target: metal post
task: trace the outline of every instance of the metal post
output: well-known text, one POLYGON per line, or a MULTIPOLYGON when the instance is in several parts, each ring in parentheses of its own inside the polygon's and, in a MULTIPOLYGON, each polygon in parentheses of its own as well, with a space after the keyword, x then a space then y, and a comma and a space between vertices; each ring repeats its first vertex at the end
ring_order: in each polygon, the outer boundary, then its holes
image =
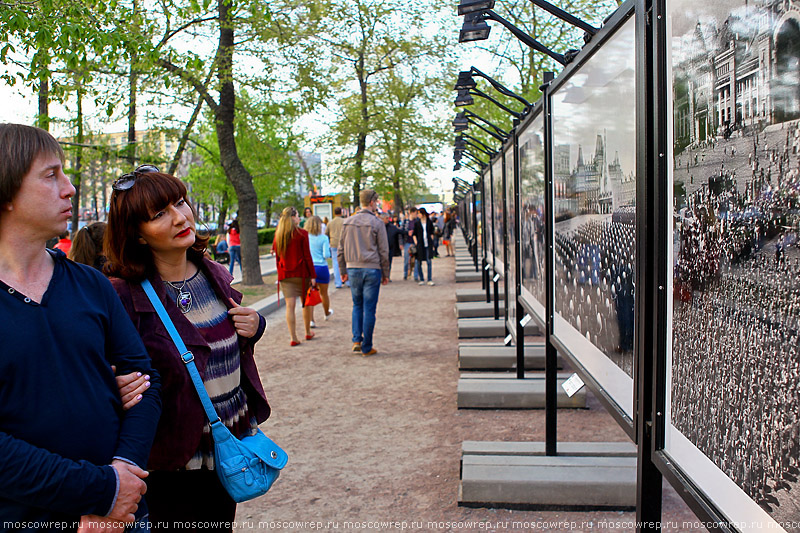
POLYGON ((472 223, 473 227, 472 234, 472 244, 471 249, 476 272, 478 272, 479 266, 478 260, 477 235, 477 213, 476 190, 474 182, 471 186, 472 206, 472 223))
POLYGON ((635 365, 638 407, 636 415, 637 459, 637 482, 636 531, 651 531, 660 525, 662 513, 662 476, 653 461, 656 442, 654 424, 658 424, 656 374, 666 359, 666 321, 659 311, 667 308, 664 304, 666 281, 666 238, 658 238, 671 227, 665 179, 657 180, 667 176, 666 161, 667 147, 671 139, 666 139, 666 106, 656 105, 656 88, 668 83, 666 57, 666 19, 663 15, 664 0, 640 0, 636 10, 636 42, 644 45, 637 47, 636 61, 638 70, 644 74, 645 82, 637 85, 637 148, 643 162, 637 163, 637 173, 640 178, 637 184, 637 282, 642 282, 636 296, 638 338, 635 365))
MULTIPOLYGON (((511 332, 508 329, 508 318, 510 311, 510 307, 508 287, 508 272, 509 268, 508 255, 508 220, 506 179, 509 179, 506 170, 506 152, 501 146, 502 154, 502 213, 502 217, 503 261, 503 273, 505 310, 503 320, 505 332, 504 337, 511 332)), ((516 125, 519 121, 515 120, 514 127, 510 135, 516 135, 516 125)))
POLYGON ((545 373, 545 452, 547 456, 557 456, 557 351, 552 341, 554 317, 554 297, 555 293, 554 280, 554 191, 553 178, 554 174, 552 108, 550 97, 550 84, 554 78, 554 72, 545 72, 543 77, 542 96, 543 102, 545 171, 546 253, 546 285, 545 304, 546 326, 545 336, 546 348, 545 373))
MULTIPOLYGON (((494 301, 494 319, 499 320, 499 311, 498 290, 499 292, 498 282, 494 280, 494 275, 492 278, 494 301)), ((494 215, 494 167, 490 158, 489 164, 491 181, 490 179, 490 189, 493 213, 494 215)), ((495 217, 493 216, 491 222, 492 248, 492 272, 494 272, 494 261, 495 251, 497 246, 495 242, 494 219, 495 217)))
POLYGON ((516 331, 516 359, 517 369, 516 374, 518 379, 524 379, 525 373, 524 350, 525 350, 524 327, 519 323, 525 311, 518 298, 521 293, 521 248, 520 244, 521 226, 520 190, 520 169, 518 135, 518 128, 514 127, 513 132, 512 148, 514 159, 513 171, 514 189, 514 210, 515 216, 512 222, 514 226, 515 246, 515 302, 505 302, 508 310, 512 304, 516 307, 514 327, 516 331))

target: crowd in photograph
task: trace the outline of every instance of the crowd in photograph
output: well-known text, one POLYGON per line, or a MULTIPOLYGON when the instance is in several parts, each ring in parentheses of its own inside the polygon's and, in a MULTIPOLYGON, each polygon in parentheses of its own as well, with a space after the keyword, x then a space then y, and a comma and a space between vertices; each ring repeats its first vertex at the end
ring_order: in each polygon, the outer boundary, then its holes
MULTIPOLYGON (((780 512, 780 494, 794 502, 800 501, 797 491, 800 444, 800 256, 796 245, 800 223, 800 172, 796 126, 772 133, 772 143, 765 133, 746 138, 753 148, 747 156, 734 148, 745 139, 720 139, 706 148, 748 165, 748 180, 731 168, 720 167, 707 187, 700 186, 686 196, 686 207, 678 210, 675 217, 673 307, 672 424, 767 511, 780 512), (773 142, 778 132, 781 143, 773 142)), ((694 156, 689 167, 703 162, 694 156)))
POLYGON ((636 208, 629 207, 612 216, 587 221, 568 231, 555 231, 555 266, 556 278, 555 311, 631 377, 633 372, 635 227, 632 214, 636 208))

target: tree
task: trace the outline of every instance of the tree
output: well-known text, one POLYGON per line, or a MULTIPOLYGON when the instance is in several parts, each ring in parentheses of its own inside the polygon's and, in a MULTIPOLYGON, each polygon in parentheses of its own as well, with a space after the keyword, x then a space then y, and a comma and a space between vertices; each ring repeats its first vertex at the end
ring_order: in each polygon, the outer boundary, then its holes
POLYGON ((332 2, 326 20, 326 31, 317 36, 316 46, 324 46, 330 53, 333 64, 338 66, 336 87, 346 92, 337 101, 340 111, 328 141, 329 147, 342 153, 335 162, 338 181, 351 185, 354 204, 358 204, 360 191, 368 175, 365 163, 368 157, 370 137, 376 127, 375 118, 378 111, 372 107, 370 90, 380 77, 401 65, 411 65, 433 57, 444 58, 447 53, 446 33, 439 32, 425 33, 422 29, 423 23, 416 26, 407 21, 421 21, 439 12, 444 4, 434 1, 402 2, 398 0, 338 0, 332 2))
POLYGON ((378 111, 376 118, 375 141, 373 155, 375 171, 375 188, 383 195, 393 195, 395 212, 402 212, 410 197, 424 189, 424 175, 434 167, 434 157, 449 139, 449 124, 430 111, 449 96, 454 68, 444 68, 444 75, 435 77, 420 74, 416 69, 404 73, 394 72, 387 73, 377 85, 375 107, 378 111))
POLYGON ((211 0, 189 0, 184 3, 174 0, 159 3, 161 11, 157 16, 150 15, 147 19, 161 21, 162 27, 148 29, 148 35, 160 35, 141 59, 155 65, 172 77, 164 80, 167 84, 178 82, 194 91, 203 101, 213 116, 220 165, 236 194, 241 229, 243 270, 243 283, 250 285, 261 284, 256 223, 258 200, 253 177, 239 155, 236 134, 237 97, 236 92, 237 81, 252 88, 257 86, 264 94, 272 86, 271 79, 245 75, 238 62, 244 53, 263 63, 269 58, 264 44, 271 40, 281 44, 289 15, 297 17, 309 12, 302 7, 303 2, 285 2, 279 6, 287 10, 278 14, 266 10, 270 8, 255 0, 217 0, 212 7, 211 0), (216 49, 205 54, 202 45, 186 50, 185 38, 209 37, 216 34, 216 49), (273 13, 278 15, 273 24, 273 13))

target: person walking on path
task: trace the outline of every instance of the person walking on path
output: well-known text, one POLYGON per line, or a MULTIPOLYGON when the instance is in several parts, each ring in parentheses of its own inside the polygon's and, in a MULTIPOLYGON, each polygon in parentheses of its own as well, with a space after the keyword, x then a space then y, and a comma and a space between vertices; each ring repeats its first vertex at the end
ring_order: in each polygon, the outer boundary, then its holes
POLYGON ((310 340, 315 336, 311 329, 311 309, 305 306, 305 298, 310 286, 316 286, 316 274, 309 246, 308 232, 299 227, 300 219, 299 213, 295 208, 290 206, 282 211, 273 242, 272 251, 276 256, 276 265, 278 272, 278 281, 283 292, 286 304, 286 320, 290 335, 290 346, 296 346, 300 344, 296 331, 296 318, 295 314, 296 302, 299 297, 303 313, 306 340, 310 340))
MULTIPOLYGON (((383 218, 386 230, 389 249, 389 271, 391 272, 393 257, 401 255, 401 246, 400 242, 401 232, 400 230, 389 215, 385 215, 383 218)), ((389 281, 392 281, 390 277, 389 281)))
POLYGON ((386 285, 389 280, 389 260, 388 242, 384 225, 375 213, 378 205, 378 195, 374 190, 366 189, 360 192, 361 211, 344 221, 338 256, 338 260, 343 282, 349 280, 353 304, 352 315, 352 352, 361 352, 365 357, 378 353, 373 344, 373 334, 376 318, 376 310, 381 284, 386 285))
POLYGON ((234 263, 238 261, 240 269, 243 273, 242 266, 240 232, 238 217, 232 221, 228 231, 228 251, 230 260, 229 269, 229 273, 233 276, 234 263))
POLYGON ((330 242, 330 248, 333 266, 335 288, 342 288, 343 284, 337 258, 342 228, 344 221, 342 217, 342 208, 337 206, 334 210, 334 218, 327 226, 325 233, 329 238, 330 242))
POLYGON ((422 262, 427 261, 428 285, 433 286, 432 275, 433 240, 434 224, 429 218, 427 212, 424 208, 419 208, 419 218, 414 228, 413 235, 414 243, 416 247, 416 272, 419 279, 419 285, 425 285, 425 279, 422 269, 422 262))
POLYGON ((455 256, 455 250, 453 240, 453 236, 456 227, 455 218, 452 213, 448 210, 444 215, 443 243, 446 245, 446 256, 455 256))
MULTIPOLYGON (((147 498, 154 530, 175 530, 175 525, 193 522, 216 524, 203 531, 229 532, 235 519, 236 503, 225 490, 215 470, 214 445, 205 412, 199 401, 189 373, 141 284, 144 279, 149 280, 179 334, 193 355, 214 408, 221 420, 235 437, 255 435, 258 424, 269 418, 270 410, 253 356, 255 344, 266 329, 266 321, 253 309, 240 306, 242 295, 230 286, 232 277, 224 267, 204 256, 209 237, 196 232, 194 208, 187 202, 185 185, 178 179, 147 165, 123 176, 113 184, 106 236, 107 263, 105 269, 164 382, 162 393, 163 412, 148 462, 147 498)), ((198 531, 198 526, 188 526, 186 531, 198 531)))
POLYGON ((0 124, 0 324, 2 381, 0 411, 0 515, 6 528, 71 533, 94 524, 98 531, 112 531, 113 524, 140 522, 127 531, 146 531, 145 469, 161 411, 159 374, 153 369, 144 345, 108 280, 94 268, 67 260, 63 252, 46 250, 45 243, 65 230, 71 217, 71 198, 76 192, 63 169, 64 154, 57 140, 42 129, 16 124, 0 124), (136 376, 127 395, 120 392, 120 378, 115 379, 115 372, 136 376))
POLYGON ((413 239, 414 228, 417 222, 417 208, 412 206, 409 210, 408 216, 403 228, 405 241, 404 246, 404 272, 403 279, 406 280, 409 274, 413 273, 413 277, 415 281, 418 281, 417 273, 414 267, 415 261, 415 254, 410 252, 411 246, 414 244, 413 239))
MULTIPOLYGON (((319 288, 324 314, 324 320, 327 321, 329 316, 333 314, 333 310, 330 307, 330 299, 328 293, 328 288, 330 280, 330 272, 326 259, 331 257, 330 241, 328 237, 322 233, 322 223, 321 218, 315 215, 310 218, 306 223, 306 228, 309 234, 309 243, 310 251, 315 270, 317 286, 319 288)), ((311 323, 311 327, 316 327, 313 314, 314 307, 310 307, 311 323)))

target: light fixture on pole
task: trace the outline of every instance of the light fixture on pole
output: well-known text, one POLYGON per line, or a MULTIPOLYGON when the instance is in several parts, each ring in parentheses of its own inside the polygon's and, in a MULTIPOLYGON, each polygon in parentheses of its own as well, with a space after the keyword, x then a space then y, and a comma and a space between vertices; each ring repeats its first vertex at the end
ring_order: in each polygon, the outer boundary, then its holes
POLYGON ((479 149, 478 145, 483 148, 485 152, 491 156, 495 155, 497 152, 488 146, 478 139, 468 134, 461 132, 455 139, 456 145, 461 141, 468 143, 479 149), (470 143, 471 140, 474 143, 470 143))
POLYGON ((458 113, 452 123, 456 133, 467 130, 470 123, 478 127, 491 135, 503 143, 508 138, 509 134, 495 125, 475 113, 467 110, 458 113), (478 120, 489 126, 491 130, 472 120, 473 118, 478 120))
POLYGON ((453 90, 473 89, 477 89, 477 84, 473 78, 473 74, 481 77, 485 79, 500 93, 513 98, 519 101, 527 108, 531 107, 531 104, 525 99, 507 88, 503 85, 481 71, 474 67, 471 67, 469 71, 463 71, 459 73, 458 79, 453 90))
POLYGON ((472 96, 480 96, 490 101, 514 117, 520 119, 523 114, 512 110, 488 95, 477 89, 467 90, 469 89, 462 89, 457 91, 457 96, 454 102, 455 106, 460 107, 471 105, 474 103, 472 96))
MULTIPOLYGON (((547 55, 562 65, 566 65, 568 61, 565 55, 555 52, 539 42, 490 9, 478 9, 474 11, 465 13, 464 21, 459 36, 459 42, 468 42, 487 39, 491 29, 486 22, 486 20, 493 20, 505 26, 511 33, 525 44, 531 48, 547 55)), ((577 54, 576 50, 573 54, 577 54)), ((574 57, 571 52, 571 57, 574 57)))
MULTIPOLYGON (((558 18, 580 29, 584 30, 585 34, 584 39, 587 44, 591 39, 599 30, 595 27, 545 0, 529 0, 535 5, 547 11, 558 18)), ((458 15, 473 15, 493 9, 495 4, 495 0, 461 0, 458 7, 458 15)), ((488 30, 483 38, 484 39, 488 37, 488 30)))

